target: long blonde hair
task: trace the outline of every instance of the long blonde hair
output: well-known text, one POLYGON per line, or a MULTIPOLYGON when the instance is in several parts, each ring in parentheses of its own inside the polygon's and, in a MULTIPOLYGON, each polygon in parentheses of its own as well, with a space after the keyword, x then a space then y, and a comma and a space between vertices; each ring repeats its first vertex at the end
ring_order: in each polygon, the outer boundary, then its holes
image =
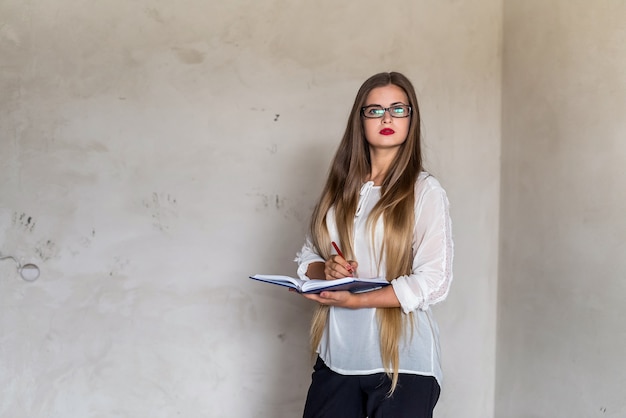
MULTIPOLYGON (((325 217, 330 209, 334 209, 340 244, 346 258, 353 259, 353 221, 357 207, 360 188, 371 172, 369 146, 364 133, 361 111, 372 89, 393 84, 403 89, 407 96, 412 111, 407 140, 402 144, 381 185, 381 197, 368 218, 370 229, 382 215, 384 235, 380 257, 384 256, 386 268, 385 277, 390 281, 402 275, 410 274, 413 260, 412 241, 414 225, 414 186, 422 169, 420 117, 416 94, 411 82, 402 74, 395 72, 376 74, 364 82, 357 93, 343 137, 331 164, 327 181, 312 216, 310 230, 313 243, 319 254, 327 260, 331 254, 331 243, 325 217)), ((399 308, 377 308, 377 315, 380 332, 381 359, 386 372, 392 379, 391 394, 395 389, 398 379, 400 339, 404 336, 406 318, 399 308)), ((311 327, 311 345, 314 353, 320 342, 327 322, 329 306, 319 305, 314 314, 311 327)))

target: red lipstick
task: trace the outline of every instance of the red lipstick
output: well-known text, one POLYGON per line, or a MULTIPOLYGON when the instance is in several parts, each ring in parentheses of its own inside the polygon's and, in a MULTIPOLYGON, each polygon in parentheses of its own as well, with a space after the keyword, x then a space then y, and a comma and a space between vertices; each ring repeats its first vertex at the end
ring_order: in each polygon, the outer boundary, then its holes
POLYGON ((391 135, 395 133, 395 131, 393 129, 389 128, 385 128, 379 131, 381 132, 378 132, 382 135, 391 135))

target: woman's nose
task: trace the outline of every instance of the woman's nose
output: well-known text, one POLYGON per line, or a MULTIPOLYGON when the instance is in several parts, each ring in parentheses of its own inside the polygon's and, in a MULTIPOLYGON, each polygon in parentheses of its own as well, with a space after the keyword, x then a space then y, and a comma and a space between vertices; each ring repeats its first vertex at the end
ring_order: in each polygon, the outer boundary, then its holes
POLYGON ((392 121, 392 117, 390 111, 390 109, 385 109, 385 111, 382 117, 382 122, 384 123, 388 123, 392 121))

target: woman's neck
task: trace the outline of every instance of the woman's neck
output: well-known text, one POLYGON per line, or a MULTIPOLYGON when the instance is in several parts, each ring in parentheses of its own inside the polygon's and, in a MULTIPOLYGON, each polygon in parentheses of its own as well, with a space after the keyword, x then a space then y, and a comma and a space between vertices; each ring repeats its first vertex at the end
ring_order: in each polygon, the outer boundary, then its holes
POLYGON ((369 175, 368 181, 373 181, 376 186, 381 186, 386 176, 397 153, 397 149, 392 151, 388 149, 388 152, 382 151, 370 151, 371 171, 369 175))

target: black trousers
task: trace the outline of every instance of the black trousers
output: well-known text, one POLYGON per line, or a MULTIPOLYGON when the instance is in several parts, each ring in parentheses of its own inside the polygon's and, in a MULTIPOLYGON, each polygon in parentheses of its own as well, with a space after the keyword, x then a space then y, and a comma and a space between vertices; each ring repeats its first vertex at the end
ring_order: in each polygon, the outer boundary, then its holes
POLYGON ((308 392, 303 418, 432 418, 434 408, 439 398, 440 388, 434 377, 408 374, 400 374, 398 384, 392 396, 387 396, 391 386, 391 380, 383 373, 362 376, 358 375, 341 375, 329 369, 318 356, 312 376, 312 382, 308 392))

